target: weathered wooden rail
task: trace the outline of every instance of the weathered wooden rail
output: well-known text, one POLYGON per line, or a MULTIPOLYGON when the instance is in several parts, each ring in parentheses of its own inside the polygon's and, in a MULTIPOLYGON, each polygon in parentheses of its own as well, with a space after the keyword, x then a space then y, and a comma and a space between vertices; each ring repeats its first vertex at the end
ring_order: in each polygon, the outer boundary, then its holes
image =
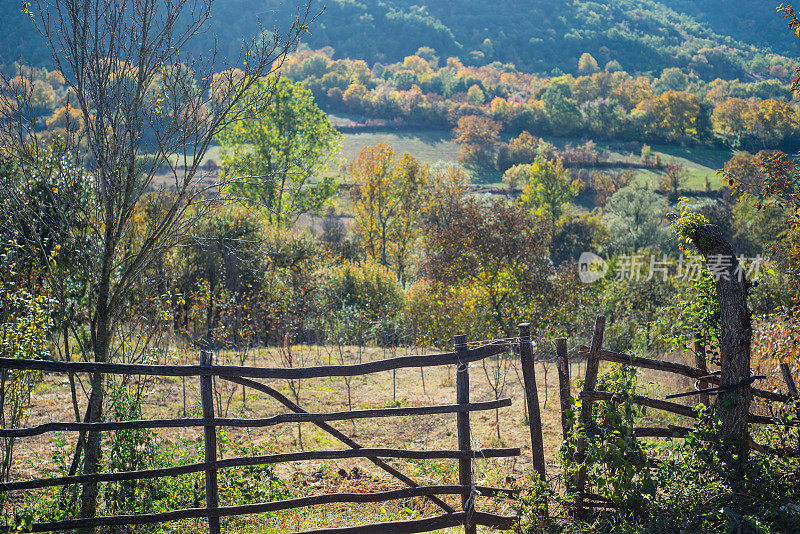
MULTIPOLYGON (((466 336, 456 336, 453 352, 424 356, 406 356, 353 365, 288 368, 268 368, 213 365, 211 352, 202 352, 200 365, 145 365, 33 360, 0 359, 0 370, 32 370, 54 373, 93 373, 162 376, 199 376, 203 417, 101 422, 50 422, 27 428, 0 428, 0 437, 22 438, 54 432, 103 432, 138 429, 204 427, 204 462, 166 468, 108 473, 92 473, 0 483, 0 492, 25 491, 76 484, 93 484, 205 473, 206 506, 158 513, 81 518, 33 524, 32 532, 60 531, 108 526, 152 524, 191 518, 207 518, 210 534, 221 533, 220 518, 337 503, 369 503, 416 497, 428 498, 444 511, 443 515, 421 519, 339 528, 313 530, 309 533, 318 534, 330 532, 359 534, 424 532, 463 524, 466 534, 476 533, 476 525, 505 529, 513 528, 515 519, 475 510, 475 496, 516 496, 515 490, 476 486, 472 477, 473 459, 519 456, 520 448, 473 449, 469 416, 471 412, 491 410, 512 405, 510 398, 483 402, 470 402, 469 363, 506 352, 511 348, 508 344, 496 343, 468 350, 466 336), (448 405, 370 409, 326 413, 309 413, 273 388, 254 379, 300 379, 362 375, 398 369, 456 364, 456 403, 448 405), (365 458, 404 483, 406 488, 376 493, 337 493, 234 506, 220 506, 217 479, 218 469, 309 460, 335 459, 365 458), (456 413, 458 450, 414 450, 364 447, 331 426, 328 422, 366 418, 415 416, 456 413), (223 459, 217 459, 216 428, 221 427, 260 427, 299 422, 312 423, 345 444, 349 449, 297 452, 223 459), (213 381, 215 377, 255 389, 276 399, 292 412, 255 419, 218 418, 214 416, 213 381), (456 460, 459 466, 459 485, 422 486, 385 462, 385 458, 456 460), (439 497, 446 495, 460 495, 461 511, 457 510, 439 497)), ((545 477, 541 427, 528 325, 520 325, 520 351, 528 399, 534 465, 541 478, 545 477)))
MULTIPOLYGON (((602 348, 605 325, 605 316, 597 316, 591 346, 579 346, 578 355, 586 359, 586 369, 583 388, 577 395, 582 401, 578 421, 584 428, 591 423, 592 406, 595 401, 616 402, 625 400, 640 405, 694 419, 697 415, 695 408, 674 402, 637 395, 621 395, 610 392, 595 390, 600 361, 605 361, 676 374, 695 379, 695 393, 703 404, 708 404, 707 384, 719 384, 720 375, 708 372, 702 351, 695 350, 696 367, 677 363, 637 357, 608 350, 602 348)), ((567 412, 572 409, 569 361, 566 339, 557 339, 555 343, 558 359, 559 389, 562 414, 562 432, 566 441, 572 427, 567 412)), ((751 387, 749 391, 753 396, 777 403, 787 403, 800 400, 800 396, 787 364, 783 363, 780 368, 789 391, 788 395, 751 387)), ((572 480, 565 482, 577 493, 576 506, 579 510, 588 507, 607 507, 609 502, 598 502, 595 495, 592 503, 586 500, 589 495, 585 490, 586 475, 585 468, 580 468, 572 480)), ((692 430, 686 427, 671 425, 667 427, 646 427, 633 429, 635 437, 670 438, 687 436, 692 430)), ((800 449, 775 449, 758 444, 751 440, 750 447, 763 453, 780 455, 786 457, 800 457, 800 449)), ((750 413, 747 422, 768 425, 800 425, 799 420, 787 421, 750 413)), ((586 449, 586 438, 579 438, 575 445, 575 450, 569 452, 578 464, 583 461, 586 449)))

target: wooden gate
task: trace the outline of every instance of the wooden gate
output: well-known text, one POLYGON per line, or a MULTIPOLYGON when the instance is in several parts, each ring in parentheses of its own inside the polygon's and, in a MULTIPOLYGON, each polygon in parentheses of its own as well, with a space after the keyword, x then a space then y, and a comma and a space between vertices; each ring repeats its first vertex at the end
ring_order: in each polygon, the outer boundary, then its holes
MULTIPOLYGON (((220 517, 270 512, 333 503, 370 503, 414 497, 427 497, 443 511, 441 515, 421 519, 310 531, 314 533, 401 533, 424 532, 463 524, 466 534, 474 533, 477 525, 506 529, 513 528, 516 519, 475 510, 475 496, 516 495, 512 489, 475 486, 472 476, 473 459, 519 456, 520 448, 472 449, 469 413, 511 406, 510 398, 484 402, 470 402, 469 364, 510 350, 508 343, 495 343, 468 349, 466 336, 456 336, 453 352, 421 356, 407 356, 350 365, 285 368, 245 367, 213 365, 211 353, 202 352, 200 365, 152 365, 0 359, 0 370, 32 370, 51 373, 93 373, 182 377, 199 376, 203 417, 106 422, 50 422, 29 428, 0 429, 0 437, 23 438, 53 432, 109 432, 134 429, 204 427, 205 462, 166 468, 123 472, 87 474, 1 483, 0 491, 5 492, 60 486, 158 478, 205 472, 206 506, 158 513, 82 518, 33 524, 33 532, 58 531, 107 526, 152 524, 191 518, 207 518, 210 534, 220 533, 220 517), (256 379, 305 379, 325 377, 363 375, 391 370, 446 365, 456 365, 456 397, 455 404, 357 410, 328 413, 308 413, 281 393, 256 379), (235 506, 219 506, 216 471, 227 468, 306 460, 333 460, 345 458, 365 458, 405 484, 406 488, 376 493, 338 493, 235 506), (400 416, 418 416, 456 413, 458 449, 452 450, 414 450, 365 447, 330 426, 333 421, 400 416), (242 427, 255 428, 298 422, 312 423, 349 447, 341 450, 308 451, 217 460, 217 427, 242 427), (214 413, 212 381, 215 377, 260 391, 282 403, 290 412, 257 419, 217 418, 214 413), (460 482, 456 485, 422 486, 385 462, 386 458, 458 460, 460 482), (461 509, 456 509, 441 499, 442 495, 460 495, 461 509)), ((520 346, 531 424, 534 464, 542 479, 544 474, 539 411, 528 325, 520 325, 520 346)))

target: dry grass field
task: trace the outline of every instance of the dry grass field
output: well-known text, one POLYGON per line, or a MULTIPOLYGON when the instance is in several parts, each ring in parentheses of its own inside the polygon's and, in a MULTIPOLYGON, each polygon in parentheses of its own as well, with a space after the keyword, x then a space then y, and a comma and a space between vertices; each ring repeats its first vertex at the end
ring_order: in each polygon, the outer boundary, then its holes
MULTIPOLYGON (((518 361, 509 366, 503 396, 512 398, 513 406, 499 411, 499 430, 493 412, 476 412, 471 417, 474 447, 521 447, 521 457, 475 461, 475 478, 479 484, 504 487, 516 482, 524 486, 531 464, 529 428, 524 422, 523 392, 518 361)), ((272 516, 248 516, 223 521, 224 531, 271 533, 300 531, 325 526, 339 526, 437 514, 437 508, 420 498, 372 505, 334 505, 297 510, 272 516)), ((353 409, 455 403, 454 368, 433 368, 397 371, 394 381, 391 371, 353 378, 349 385, 353 409)), ((275 467, 290 497, 345 491, 361 492, 390 490, 403 486, 366 460, 283 463, 275 467)), ((457 449, 455 414, 336 422, 332 424, 364 446, 418 449, 457 449)), ((302 424, 300 445, 297 425, 284 425, 252 430, 225 428, 229 441, 251 444, 277 452, 347 448, 313 425, 302 424)), ((184 416, 184 384, 186 416, 200 416, 199 379, 167 378, 149 383, 143 409, 146 419, 184 416)), ((559 485, 558 451, 561 435, 556 364, 537 361, 536 367, 547 469, 552 485, 559 485)), ((239 386, 217 379, 215 383, 217 417, 267 417, 287 410, 264 394, 239 386)), ((48 375, 35 392, 28 427, 49 421, 74 421, 67 377, 62 375, 48 375)), ((23 479, 52 474, 54 450, 66 446, 49 435, 18 440, 13 479, 23 479)), ((348 386, 342 377, 301 381, 299 391, 299 404, 312 413, 348 410, 348 386)), ((457 483, 457 461, 415 461, 393 460, 389 463, 421 482, 432 484, 457 483)), ((692 386, 673 376, 655 372, 642 374, 641 383, 654 398, 663 398, 664 394, 692 386)), ((294 346, 295 365, 338 363, 331 350, 315 346, 294 346)), ((481 362, 470 365, 471 401, 493 400, 493 392, 481 362)), ((157 431, 165 442, 202 443, 202 428, 157 431)), ((376 348, 347 347, 345 364, 393 356, 391 352, 376 348)), ((263 349, 250 353, 247 365, 281 366, 276 349, 263 349)), ((480 497, 477 508, 513 515, 512 504, 480 497)), ((190 521, 165 525, 167 531, 204 532, 205 521, 190 521)), ((643 426, 676 421, 680 418, 651 411, 643 426)), ((173 353, 174 363, 186 363, 198 357, 194 352, 173 353)), ((295 398, 286 381, 274 380, 264 382, 295 398)), ((571 364, 572 379, 583 374, 583 361, 571 364)), ((239 363, 235 355, 222 354, 218 363, 239 363)), ((75 433, 61 433, 67 444, 74 443, 75 433)), ((486 361, 487 371, 500 362, 496 357, 486 361)), ((456 506, 457 497, 446 498, 456 506)), ((395 355, 409 353, 403 347, 395 355)))

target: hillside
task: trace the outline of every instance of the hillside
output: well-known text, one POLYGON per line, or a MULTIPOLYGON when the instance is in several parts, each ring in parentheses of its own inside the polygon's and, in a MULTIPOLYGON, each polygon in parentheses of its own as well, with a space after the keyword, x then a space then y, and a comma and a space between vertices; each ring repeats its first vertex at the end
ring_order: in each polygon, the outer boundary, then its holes
MULTIPOLYGON (((775 63, 791 68, 791 60, 773 56, 772 51, 795 58, 799 47, 776 12, 772 0, 752 0, 741 2, 730 0, 612 0, 604 3, 587 0, 565 0, 525 2, 498 0, 491 2, 456 0, 423 4, 417 0, 316 0, 314 9, 325 11, 312 26, 306 43, 313 48, 332 46, 338 56, 385 62, 396 61, 415 52, 421 46, 432 46, 441 57, 457 56, 469 64, 484 64, 496 61, 513 63, 521 70, 541 73, 576 72, 578 58, 586 51, 594 56, 601 67, 614 60, 627 72, 657 72, 670 66, 694 71, 703 79, 748 77, 748 71, 765 76, 775 63)), ((216 0, 210 31, 194 43, 198 51, 207 50, 216 35, 223 56, 235 55, 242 37, 257 30, 256 17, 261 19, 266 30, 286 20, 296 10, 297 0, 216 0)), ((0 7, 0 57, 5 64, 21 59, 28 64, 46 64, 47 53, 16 2, 3 2, 0 7)))
POLYGON ((800 53, 800 42, 792 32, 787 31, 787 25, 784 19, 776 15, 775 7, 779 2, 772 0, 662 0, 663 4, 679 12, 689 15, 718 33, 731 36, 740 41, 759 47, 767 47, 776 53, 794 57, 800 53))

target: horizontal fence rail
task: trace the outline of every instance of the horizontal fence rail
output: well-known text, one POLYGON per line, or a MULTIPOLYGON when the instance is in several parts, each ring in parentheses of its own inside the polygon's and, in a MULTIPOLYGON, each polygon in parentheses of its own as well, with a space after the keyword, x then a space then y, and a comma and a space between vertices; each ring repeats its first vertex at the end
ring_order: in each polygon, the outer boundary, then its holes
POLYGON ((370 409, 323 413, 281 414, 266 418, 256 419, 216 418, 212 419, 196 418, 161 419, 105 422, 96 423, 74 422, 58 422, 46 423, 32 427, 13 429, 0 429, 0 437, 30 437, 52 432, 79 431, 113 431, 162 428, 182 428, 215 426, 224 427, 259 428, 288 423, 321 422, 402 416, 428 415, 480 411, 484 411, 511 406, 511 399, 498 399, 500 400, 464 404, 412 407, 370 409))
MULTIPOLYGON (((705 370, 683 364, 633 356, 604 349, 600 349, 597 355, 599 359, 616 363, 620 363, 637 367, 667 372, 681 375, 698 380, 702 379, 709 382, 718 383, 720 379, 717 375, 711 375, 705 370)), ((754 396, 775 402, 787 403, 792 400, 792 396, 751 387, 749 392, 754 396)), ((588 346, 581 346, 578 353, 582 357, 588 357, 590 350, 588 346)))
POLYGON ((417 450, 374 448, 356 449, 320 451, 310 451, 225 459, 212 462, 203 462, 165 468, 111 473, 89 474, 47 478, 27 481, 0 483, 0 492, 6 492, 93 482, 113 482, 157 478, 203 472, 209 469, 219 469, 313 460, 327 460, 376 457, 386 458, 428 460, 439 459, 466 459, 511 457, 520 456, 520 448, 495 448, 475 450, 467 452, 455 450, 417 450))
POLYGON ((319 529, 301 532, 297 534, 407 534, 427 532, 444 528, 460 526, 468 522, 479 525, 502 530, 512 530, 517 521, 517 517, 508 517, 482 512, 457 512, 455 513, 428 518, 415 520, 398 521, 390 523, 381 523, 350 527, 319 529))
POLYGON ((659 400, 637 395, 622 395, 604 391, 583 391, 579 393, 579 398, 611 402, 629 400, 635 404, 665 411, 686 417, 693 418, 697 415, 694 408, 687 406, 667 401, 659 400))
POLYGON ((123 515, 76 519, 33 524, 32 532, 58 531, 109 526, 136 525, 154 524, 176 520, 244 515, 273 512, 291 509, 337 503, 349 503, 364 504, 432 495, 454 495, 469 492, 473 488, 457 485, 443 485, 400 489, 374 493, 346 493, 328 494, 270 502, 212 508, 195 508, 148 514, 123 515))
POLYGON ((209 376, 277 379, 304 379, 363 375, 405 368, 412 368, 453 365, 481 360, 510 350, 510 345, 498 343, 472 349, 461 354, 455 352, 427 355, 415 355, 392 358, 358 364, 302 367, 292 368, 278 368, 208 365, 166 365, 124 364, 85 362, 68 362, 45 360, 32 360, 0 358, 0 369, 29 370, 49 372, 78 373, 93 373, 182 377, 195 376, 209 376))

